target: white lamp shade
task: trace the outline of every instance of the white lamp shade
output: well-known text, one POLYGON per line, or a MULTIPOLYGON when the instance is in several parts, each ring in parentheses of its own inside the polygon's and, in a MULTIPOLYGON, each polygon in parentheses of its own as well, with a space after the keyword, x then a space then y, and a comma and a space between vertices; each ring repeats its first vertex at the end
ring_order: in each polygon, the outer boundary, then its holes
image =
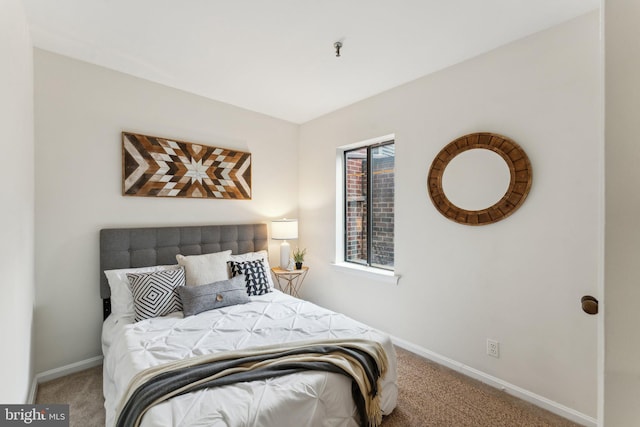
POLYGON ((295 219, 284 219, 280 220, 272 220, 272 239, 279 240, 290 240, 298 238, 298 221, 295 219))

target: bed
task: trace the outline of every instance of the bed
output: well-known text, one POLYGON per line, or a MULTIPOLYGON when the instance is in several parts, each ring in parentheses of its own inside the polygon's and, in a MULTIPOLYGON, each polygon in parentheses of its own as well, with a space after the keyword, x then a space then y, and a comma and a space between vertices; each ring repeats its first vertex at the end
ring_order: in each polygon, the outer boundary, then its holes
MULTIPOLYGON (((246 224, 240 225, 106 229, 100 230, 100 292, 103 299, 103 316, 102 344, 104 357, 103 380, 107 426, 115 426, 130 381, 143 371, 194 359, 213 357, 272 346, 295 345, 319 340, 354 341, 361 339, 373 342, 383 349, 387 364, 386 373, 380 378, 379 405, 382 414, 387 415, 395 408, 397 397, 396 355, 389 336, 373 328, 342 315, 284 293, 274 287, 268 267, 266 224, 246 224), (124 306, 120 288, 108 282, 116 272, 135 270, 131 280, 151 276, 148 270, 173 268, 155 266, 175 266, 177 254, 198 260, 200 256, 215 256, 226 251, 238 262, 260 258, 259 266, 265 265, 268 276, 267 291, 261 294, 249 296, 246 302, 224 306, 191 314, 191 306, 164 315, 137 320, 138 311, 124 306), (119 290, 112 295, 111 288, 119 290)), ((141 419, 142 426, 327 426, 359 426, 361 420, 352 395, 352 379, 339 373, 316 370, 306 370, 285 375, 197 390, 177 396, 150 407, 141 419)), ((188 264, 180 270, 189 270, 188 264)))

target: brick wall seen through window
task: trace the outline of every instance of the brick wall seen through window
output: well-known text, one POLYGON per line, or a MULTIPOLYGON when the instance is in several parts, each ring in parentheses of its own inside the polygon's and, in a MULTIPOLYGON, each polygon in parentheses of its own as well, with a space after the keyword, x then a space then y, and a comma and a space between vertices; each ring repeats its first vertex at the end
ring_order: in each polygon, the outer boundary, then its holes
POLYGON ((393 141, 346 151, 344 156, 345 172, 345 261, 377 267, 393 269, 394 263, 394 175, 395 153, 393 141))

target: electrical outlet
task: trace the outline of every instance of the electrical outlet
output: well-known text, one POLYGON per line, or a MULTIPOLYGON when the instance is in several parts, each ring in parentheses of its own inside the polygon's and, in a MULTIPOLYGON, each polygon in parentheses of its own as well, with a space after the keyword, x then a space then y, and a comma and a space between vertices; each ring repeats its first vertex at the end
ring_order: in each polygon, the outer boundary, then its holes
POLYGON ((499 342, 494 340, 488 339, 487 338, 486 347, 486 351, 488 355, 494 357, 499 358, 499 342))

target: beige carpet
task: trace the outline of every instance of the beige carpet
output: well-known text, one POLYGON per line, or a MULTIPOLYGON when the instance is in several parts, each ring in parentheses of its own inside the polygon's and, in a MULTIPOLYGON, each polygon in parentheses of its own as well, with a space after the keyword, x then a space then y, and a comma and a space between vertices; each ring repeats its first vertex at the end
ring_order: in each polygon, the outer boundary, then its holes
POLYGON ((383 427, 546 427, 574 427, 578 425, 487 385, 409 352, 396 347, 398 358, 399 396, 397 407, 382 423, 383 427))
POLYGON ((104 401, 102 387, 102 365, 48 382, 40 384, 37 389, 36 404, 70 404, 70 427, 96 427, 105 425, 104 401))
MULTIPOLYGON (((528 403, 401 349, 397 348, 398 355, 399 395, 398 405, 392 414, 384 418, 382 427, 549 427, 573 427, 577 425, 528 403)), ((102 391, 102 366, 97 367, 42 384, 38 388, 36 403, 70 403, 70 426, 84 427, 103 426, 105 421, 102 391)))

